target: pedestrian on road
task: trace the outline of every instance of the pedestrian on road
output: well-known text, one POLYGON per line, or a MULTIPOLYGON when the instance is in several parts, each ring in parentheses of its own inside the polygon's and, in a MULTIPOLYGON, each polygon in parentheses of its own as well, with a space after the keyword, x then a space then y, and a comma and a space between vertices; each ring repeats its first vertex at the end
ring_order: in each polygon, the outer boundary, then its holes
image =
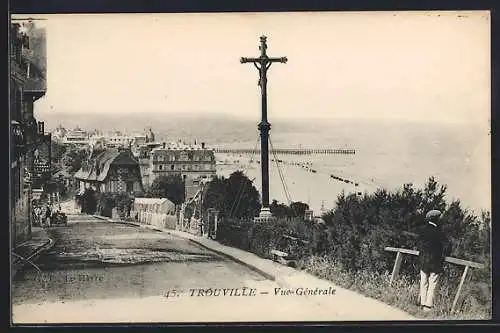
POLYGON ((45 224, 48 226, 50 226, 51 222, 50 224, 51 215, 52 211, 51 213, 51 208, 48 204, 46 207, 45 222, 45 224))
POLYGON ((37 206, 35 211, 36 217, 37 225, 41 227, 42 226, 43 218, 42 213, 42 208, 39 206, 37 206))
POLYGON ((35 207, 32 211, 33 224, 34 226, 38 226, 38 222, 37 207, 35 207))
POLYGON ((418 243, 420 270, 420 304, 424 311, 428 312, 432 310, 436 291, 440 276, 442 275, 444 267, 444 259, 450 249, 448 241, 440 225, 440 221, 442 214, 439 210, 431 210, 426 215, 425 219, 427 223, 422 228, 418 236, 418 243))

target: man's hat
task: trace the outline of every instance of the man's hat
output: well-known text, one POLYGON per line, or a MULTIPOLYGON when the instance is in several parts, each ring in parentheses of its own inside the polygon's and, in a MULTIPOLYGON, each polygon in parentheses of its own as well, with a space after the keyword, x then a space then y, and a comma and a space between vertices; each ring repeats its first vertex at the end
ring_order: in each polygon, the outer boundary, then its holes
POLYGON ((442 216, 442 213, 438 210, 430 210, 426 215, 425 219, 428 221, 432 221, 434 222, 442 216))

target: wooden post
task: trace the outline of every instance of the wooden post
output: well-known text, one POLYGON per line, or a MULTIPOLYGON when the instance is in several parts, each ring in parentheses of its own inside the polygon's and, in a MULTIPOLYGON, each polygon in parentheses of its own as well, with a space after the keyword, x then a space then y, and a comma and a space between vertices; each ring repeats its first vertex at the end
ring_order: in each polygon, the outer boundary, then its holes
POLYGON ((395 263, 393 268, 390 280, 389 285, 392 285, 393 282, 397 276, 400 270, 401 265, 402 261, 403 255, 401 252, 397 252, 395 263))
MULTIPOLYGON (((470 267, 473 268, 482 269, 486 268, 484 264, 461 259, 450 257, 445 257, 445 262, 452 263, 450 264, 460 265, 465 267, 462 275, 460 283, 451 308, 451 312, 455 312, 459 298, 462 291, 463 286, 468 279, 468 271, 470 267)), ((392 283, 399 272, 402 258, 402 254, 419 255, 419 251, 400 248, 389 247, 385 247, 385 251, 397 252, 396 260, 390 280, 390 285, 392 283)))
POLYGON ((215 239, 217 234, 218 220, 218 211, 215 211, 214 214, 215 214, 214 229, 214 237, 215 239))
POLYGON ((466 279, 469 267, 470 266, 465 266, 458 289, 453 302, 451 310, 452 314, 454 312, 463 287, 463 285, 466 279))

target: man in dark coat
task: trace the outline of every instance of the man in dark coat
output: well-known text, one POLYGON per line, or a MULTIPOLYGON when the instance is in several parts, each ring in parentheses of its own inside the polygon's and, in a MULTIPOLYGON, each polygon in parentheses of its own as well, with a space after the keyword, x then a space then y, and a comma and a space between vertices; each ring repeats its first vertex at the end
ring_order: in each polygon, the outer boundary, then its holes
POLYGON ((418 243, 420 270, 421 279, 420 282, 420 304, 425 311, 430 311, 433 306, 436 289, 440 277, 443 272, 444 260, 449 250, 448 242, 439 224, 442 213, 437 210, 431 210, 426 215, 426 225, 422 227, 418 236, 418 243))

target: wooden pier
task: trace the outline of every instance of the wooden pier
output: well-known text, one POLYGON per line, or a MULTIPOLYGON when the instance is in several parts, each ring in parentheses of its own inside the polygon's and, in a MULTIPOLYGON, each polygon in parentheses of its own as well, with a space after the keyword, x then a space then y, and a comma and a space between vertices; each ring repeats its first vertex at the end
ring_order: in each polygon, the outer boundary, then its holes
MULTIPOLYGON (((288 149, 284 148, 282 149, 275 149, 274 153, 281 155, 311 155, 315 154, 332 155, 337 154, 344 155, 355 154, 355 149, 329 149, 331 148, 323 149, 294 149, 292 148, 288 149)), ((222 153, 245 154, 259 154, 261 149, 230 148, 214 148, 215 153, 222 153)))

